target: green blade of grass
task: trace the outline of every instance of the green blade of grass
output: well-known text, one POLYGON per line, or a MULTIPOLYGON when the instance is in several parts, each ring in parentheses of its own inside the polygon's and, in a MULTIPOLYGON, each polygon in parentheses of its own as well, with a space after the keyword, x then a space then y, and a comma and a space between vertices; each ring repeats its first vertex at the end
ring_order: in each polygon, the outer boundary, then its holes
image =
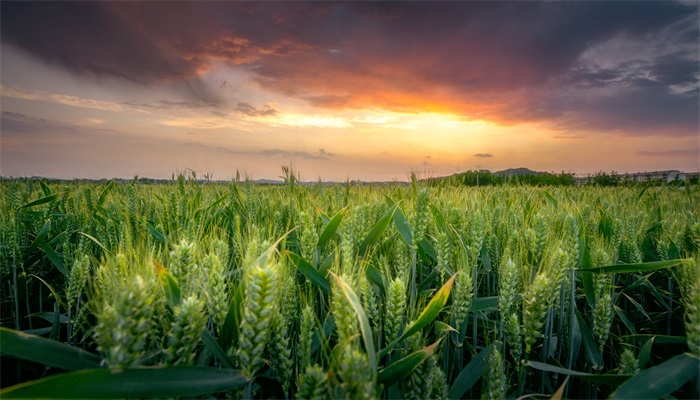
POLYGON ((313 355, 329 337, 330 337, 336 326, 334 317, 332 314, 328 314, 324 322, 323 326, 315 330, 312 336, 312 342, 311 351, 313 355))
POLYGON ((261 267, 265 265, 272 254, 277 251, 278 245, 292 232, 298 228, 295 227, 287 232, 283 235, 277 239, 277 241, 268 247, 255 261, 255 265, 261 267))
POLYGON ((430 323, 438 316, 440 312, 447 302, 453 285, 456 274, 455 274, 441 287, 419 316, 405 331, 400 337, 390 344, 380 352, 380 357, 382 357, 401 341, 417 332, 430 323))
POLYGON ((653 336, 645 342, 639 352, 638 357, 638 364, 640 369, 645 369, 648 363, 651 356, 651 352, 653 344, 656 338, 653 336))
POLYGON ((163 244, 167 244, 167 240, 164 235, 149 223, 146 220, 146 228, 157 241, 163 244))
POLYGON ((630 332, 630 334, 637 334, 636 329, 635 329, 633 324, 629 320, 624 313, 622 309, 621 310, 618 306, 614 306, 614 309, 616 314, 620 320, 630 332))
POLYGON ((51 221, 49 218, 46 222, 41 229, 37 234, 35 238, 29 247, 25 251, 26 254, 28 254, 38 247, 40 243, 44 243, 49 230, 51 225, 51 221))
POLYGON ((443 214, 439 209, 432 204, 430 204, 429 207, 434 218, 436 225, 440 231, 450 233, 450 230, 443 214))
POLYGON ((558 209, 558 201, 554 198, 550 192, 545 189, 543 189, 543 193, 547 199, 551 202, 555 209, 558 209))
POLYGON ((48 203, 54 200, 58 197, 58 194, 54 194, 36 200, 26 204, 20 207, 21 208, 27 208, 31 207, 48 203))
POLYGON ((153 263, 157 270, 159 279, 162 283, 167 305, 173 310, 180 304, 181 300, 181 290, 174 276, 165 268, 160 264, 157 261, 153 260, 153 263))
POLYGON ((418 244, 420 251, 427 257, 426 260, 429 261, 437 261, 437 252, 430 240, 425 236, 418 244))
POLYGON ((488 358, 493 351, 496 343, 494 342, 471 359, 471 360, 459 374, 455 379, 448 393, 448 399, 460 399, 466 392, 472 388, 475 383, 479 380, 486 371, 488 358))
POLYGON ((84 232, 79 231, 77 233, 86 237, 92 241, 100 247, 106 253, 111 254, 111 253, 102 243, 92 236, 84 232))
MULTIPOLYGON (((412 230, 410 225, 407 219, 400 208, 397 207, 395 214, 394 212, 393 221, 395 226, 399 232, 404 241, 409 247, 412 246, 412 230)), ((385 196, 386 202, 390 208, 397 205, 389 196, 385 196)))
POLYGON ((385 288, 381 272, 376 268, 370 265, 368 265, 365 273, 368 279, 377 286, 380 290, 382 294, 385 292, 385 288))
POLYGON ((79 348, 67 345, 60 342, 2 327, 0 327, 0 353, 50 366, 68 370, 76 370, 94 368, 100 367, 101 359, 100 357, 79 348))
POLYGON ((47 196, 51 195, 51 191, 49 187, 43 180, 40 180, 38 181, 43 192, 45 196, 47 196))
POLYGON ((64 265, 63 260, 63 255, 54 250, 49 244, 42 240, 38 244, 39 249, 43 252, 55 267, 67 278, 69 278, 69 274, 64 265))
POLYGON ((247 379, 239 370, 192 367, 169 367, 167 368, 111 370, 107 369, 90 369, 53 376, 20 384, 0 390, 0 395, 4 398, 149 398, 182 397, 189 398, 211 394, 220 391, 234 389, 246 383, 247 379))
POLYGON ((105 202, 106 198, 110 191, 114 188, 115 184, 115 180, 111 180, 110 182, 106 184, 105 188, 102 191, 96 203, 96 206, 100 206, 105 202))
POLYGON ((412 233, 412 229, 407 219, 400 208, 397 207, 396 211, 393 217, 394 223, 401 236, 408 246, 411 246, 413 238, 412 233))
POLYGON ((61 297, 53 286, 51 285, 42 278, 36 275, 32 274, 28 275, 38 280, 44 284, 49 290, 59 304, 62 302, 61 297))
POLYGON ((292 252, 288 251, 286 253, 289 258, 297 269, 310 281, 324 292, 327 294, 331 294, 331 287, 329 282, 310 264, 300 256, 292 252))
MULTIPOLYGON (((473 312, 480 311, 485 311, 489 310, 492 311, 498 309, 498 296, 491 296, 489 297, 480 297, 473 300, 469 310, 473 312)), ((515 302, 519 301, 520 297, 519 295, 515 297, 515 302)))
POLYGON ((653 343, 658 344, 687 344, 687 336, 656 335, 652 334, 638 334, 636 335, 631 335, 621 336, 622 339, 627 340, 639 340, 637 341, 645 340, 654 339, 653 343))
POLYGON ((219 344, 225 352, 227 350, 233 345, 235 347, 238 341, 240 321, 241 321, 242 306, 245 294, 245 284, 242 280, 236 289, 232 300, 229 306, 223 325, 219 334, 219 344))
POLYGON ((665 397, 671 394, 680 388, 686 383, 699 375, 700 367, 700 360, 697 356, 685 353, 676 356, 658 365, 640 372, 621 385, 613 395, 612 399, 656 399, 665 397))
POLYGON ((344 216, 346 208, 342 208, 327 224, 319 237, 317 246, 320 247, 324 246, 335 234, 344 216))
POLYGON ((397 208, 396 204, 391 207, 387 211, 377 222, 366 236, 360 246, 359 253, 360 255, 364 255, 370 246, 378 242, 379 239, 388 227, 394 215, 397 208))
POLYGON ((679 265, 691 263, 695 260, 689 258, 684 259, 679 259, 649 262, 628 264, 611 265, 594 268, 589 268, 584 271, 591 273, 619 273, 642 272, 654 271, 655 270, 671 268, 679 265))
POLYGON ((224 350, 219 345, 214 337, 211 332, 205 329, 202 333, 202 341, 215 357, 221 361, 223 365, 229 368, 235 368, 235 366, 226 354, 224 350))
POLYGON ((579 329, 582 337, 586 359, 590 362, 593 367, 598 368, 603 364, 602 354, 594 337, 592 332, 586 324, 579 312, 576 309, 576 320, 574 323, 574 329, 579 329))
POLYGON ((577 377, 583 380, 598 383, 614 385, 619 385, 629 378, 632 375, 604 374, 593 374, 576 371, 536 361, 529 361, 526 365, 538 370, 577 377))
POLYGON ((372 376, 373 382, 376 382, 377 374, 377 356, 375 351, 373 333, 369 321, 357 296, 349 285, 340 277, 332 273, 331 273, 337 284, 353 309, 358 320, 369 363, 372 370, 372 376))
POLYGON ((334 260, 335 262, 336 252, 334 251, 330 253, 319 267, 318 271, 320 275, 325 277, 328 273, 328 271, 333 264, 334 260))
POLYGON ((378 381, 388 387, 392 385, 408 375, 423 362, 434 354, 435 351, 441 340, 441 339, 431 345, 412 353, 388 366, 379 372, 378 381))
POLYGON ((434 268, 423 281, 419 284, 417 288, 417 292, 421 292, 429 289, 437 278, 439 277, 440 273, 440 271, 436 268, 434 268))

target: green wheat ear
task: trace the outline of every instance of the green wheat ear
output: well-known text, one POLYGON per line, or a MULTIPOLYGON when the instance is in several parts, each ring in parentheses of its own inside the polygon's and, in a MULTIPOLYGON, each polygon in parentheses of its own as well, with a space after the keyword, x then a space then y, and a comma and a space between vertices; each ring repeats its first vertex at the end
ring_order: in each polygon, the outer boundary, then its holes
MULTIPOLYGON (((685 309, 684 316, 684 320, 688 347, 693 354, 700 356, 700 259, 696 258, 687 264, 680 266, 677 270, 677 277, 685 309)), ((699 225, 695 223, 694 227, 699 225)))
POLYGON ((193 366, 196 353, 196 349, 207 321, 207 315, 204 311, 204 303, 195 296, 190 296, 174 309, 173 321, 168 336, 168 347, 165 352, 166 356, 166 365, 181 366, 193 366))
MULTIPOLYGON (((430 363, 426 361, 418 365, 411 373, 408 377, 401 382, 400 386, 402 390, 403 397, 409 399, 423 399, 429 396, 431 388, 430 363)), ((409 341, 414 341, 415 345, 409 345, 413 348, 419 347, 420 335, 416 334, 406 340, 409 341), (417 340, 411 338, 417 338, 417 340)))
POLYGON ((271 330, 269 345, 267 351, 269 354, 268 358, 276 378, 282 385, 284 392, 287 393, 289 388, 289 382, 291 378, 294 364, 294 360, 292 356, 288 330, 283 321, 282 314, 276 314, 272 324, 275 328, 271 330))
POLYGON ((207 295, 206 300, 207 309, 211 315, 215 326, 218 328, 222 327, 227 311, 228 298, 227 291, 227 286, 225 277, 226 272, 218 252, 208 254, 203 261, 204 269, 208 271, 208 276, 206 288, 207 295))
POLYGON ((453 300, 452 315, 454 319, 455 328, 459 330, 468 314, 473 298, 473 284, 471 274, 469 271, 462 271, 456 275, 453 294, 453 300))
POLYGON ((522 315, 524 343, 525 343, 525 354, 529 353, 535 341, 543 326, 543 321, 549 307, 548 305, 550 301, 547 297, 548 292, 549 280, 545 274, 541 273, 536 275, 533 281, 522 296, 523 317, 522 315))
POLYGON ((639 366, 638 361, 631 349, 625 348, 620 358, 620 364, 619 362, 618 372, 621 374, 628 374, 632 375, 636 374, 639 370, 639 366))
POLYGON ((301 376, 299 382, 300 382, 299 387, 296 393, 296 399, 302 400, 319 400, 327 398, 327 388, 326 384, 327 380, 327 374, 321 367, 317 365, 308 366, 305 371, 301 376))
POLYGON ((403 332, 405 316, 406 291, 406 287, 403 280, 399 278, 395 278, 389 285, 385 308, 385 322, 384 326, 386 343, 391 343, 398 339, 403 332))
POLYGON ((444 372, 437 361, 437 356, 435 355, 431 358, 430 385, 430 389, 429 398, 442 400, 443 399, 448 399, 448 389, 447 378, 444 372))
POLYGON ((362 304, 363 308, 366 312, 369 320, 376 326, 379 322, 379 311, 375 292, 373 286, 369 279, 364 276, 360 278, 360 283, 362 298, 362 304))
POLYGON ((277 290, 277 274, 271 265, 266 264, 254 267, 247 273, 246 294, 240 330, 238 356, 242 371, 250 380, 263 363, 262 357, 269 334, 271 317, 275 309, 277 290))
POLYGON ((109 368, 126 368, 139 366, 146 352, 149 342, 149 336, 152 327, 154 297, 151 290, 140 276, 136 276, 134 280, 126 284, 111 303, 106 303, 98 317, 98 323, 95 328, 96 340, 100 349, 104 356, 104 361, 109 368))
POLYGON ((437 268, 439 272, 440 280, 444 282, 445 274, 447 269, 451 264, 451 258, 452 254, 451 243, 450 238, 447 232, 443 231, 439 231, 436 238, 437 268))
POLYGON ((357 339, 357 335, 359 332, 358 322, 353 309, 341 290, 335 285, 332 294, 332 313, 335 318, 336 328, 338 336, 338 342, 344 344, 356 343, 357 339))
POLYGON ((508 386, 504 358, 501 353, 497 344, 492 353, 489 355, 487 363, 487 369, 484 381, 484 389, 482 392, 482 399, 502 399, 506 397, 508 386))
POLYGON ((302 312, 296 353, 298 361, 298 366, 297 371, 305 371, 311 364, 311 348, 313 335, 316 323, 316 319, 314 311, 311 306, 308 305, 303 308, 302 312))
POLYGON ((76 259, 70 273, 67 292, 67 301, 69 308, 72 308, 78 298, 81 294, 88 277, 90 268, 90 261, 88 255, 84 255, 81 257, 76 259))
POLYGON ((346 348, 341 360, 339 368, 339 375, 342 380, 341 386, 345 392, 345 399, 372 399, 376 397, 374 393, 375 389, 371 374, 372 369, 369 364, 366 354, 355 348, 346 348))
POLYGON ((595 337, 598 341, 599 347, 602 350, 606 341, 607 341, 612 323, 613 317, 613 307, 612 296, 609 290, 608 290, 597 299, 593 313, 593 329, 595 337))

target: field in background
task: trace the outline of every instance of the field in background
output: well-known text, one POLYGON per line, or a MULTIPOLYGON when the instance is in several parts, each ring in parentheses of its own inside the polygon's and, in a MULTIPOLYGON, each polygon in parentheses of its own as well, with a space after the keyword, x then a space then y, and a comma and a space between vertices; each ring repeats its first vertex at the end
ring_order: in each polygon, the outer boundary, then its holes
POLYGON ((181 175, 168 184, 118 183, 48 183, 37 180, 0 181, 1 339, 2 397, 190 397, 204 396, 256 398, 505 398, 532 397, 583 398, 700 397, 700 217, 700 190, 697 186, 648 188, 552 187, 506 186, 474 188, 446 186, 428 187, 414 180, 409 186, 299 186, 293 178, 279 186, 260 186, 245 182, 209 185, 181 175))

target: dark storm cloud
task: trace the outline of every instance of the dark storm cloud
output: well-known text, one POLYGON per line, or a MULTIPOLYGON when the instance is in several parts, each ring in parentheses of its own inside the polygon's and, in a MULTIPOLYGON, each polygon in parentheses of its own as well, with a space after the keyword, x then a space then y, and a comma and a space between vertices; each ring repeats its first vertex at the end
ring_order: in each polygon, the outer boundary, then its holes
POLYGON ((193 76, 197 66, 179 56, 175 50, 166 45, 158 46, 154 40, 149 40, 144 29, 137 29, 135 10, 128 11, 125 6, 114 7, 111 3, 98 2, 64 3, 60 2, 7 2, 2 4, 2 41, 15 45, 47 61, 58 63, 76 72, 121 77, 138 82, 149 82, 170 75, 180 77, 193 76))
POLYGON ((662 85, 673 85, 692 84, 698 82, 699 69, 698 60, 686 53, 677 53, 657 59, 655 63, 650 69, 651 76, 662 85))
MULTIPOLYGON (((664 127, 667 122, 687 133, 697 122, 697 84, 698 48, 697 5, 674 2, 592 2, 331 2, 203 2, 91 2, 69 3, 2 2, 2 41, 79 74, 121 78, 140 83, 176 82, 195 99, 216 103, 216 93, 198 78, 217 61, 248 71, 260 87, 328 109, 378 108, 410 112, 431 111, 456 113, 472 119, 485 119, 505 124, 549 120, 564 125, 620 129, 638 126, 664 127), (664 56, 605 67, 580 64, 581 56, 592 47, 618 37, 640 41, 657 40, 666 48, 664 56), (612 87, 599 101, 576 91, 612 87), (689 86, 683 91, 669 89, 671 85, 689 86), (585 122, 592 116, 602 120, 585 122)), ((243 102, 242 114, 261 111, 243 102)))
POLYGON ((560 122, 562 127, 571 128, 589 129, 632 136, 649 135, 683 136, 696 135, 700 126, 700 105, 697 94, 691 95, 674 93, 668 89, 655 84, 647 87, 636 87, 588 100, 577 101, 570 114, 561 117, 560 122))

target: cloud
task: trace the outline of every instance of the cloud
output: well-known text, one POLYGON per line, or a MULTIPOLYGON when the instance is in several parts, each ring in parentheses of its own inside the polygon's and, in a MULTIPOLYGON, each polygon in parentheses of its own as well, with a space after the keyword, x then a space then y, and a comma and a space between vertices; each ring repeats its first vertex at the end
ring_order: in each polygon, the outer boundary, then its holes
POLYGON ((493 156, 492 154, 488 153, 477 153, 472 155, 473 157, 482 158, 492 158, 493 156))
POLYGON ((38 118, 19 113, 7 111, 2 111, 0 118, 0 126, 2 126, 3 133, 8 134, 18 133, 23 135, 36 136, 44 135, 48 133, 57 132, 63 133, 67 132, 71 133, 75 132, 75 127, 68 124, 56 121, 52 121, 42 118, 38 118))
POLYGON ((298 151, 293 151, 277 149, 269 149, 265 150, 261 150, 254 153, 259 154, 265 156, 280 156, 286 158, 293 159, 298 158, 312 160, 326 160, 330 159, 333 155, 320 150, 316 152, 298 151))
POLYGON ((277 115, 278 111, 266 104, 258 108, 256 108, 247 103, 243 102, 239 102, 234 109, 237 113, 253 117, 261 117, 272 116, 277 115))
POLYGON ((552 139, 563 140, 579 140, 587 138, 585 136, 573 135, 558 135, 556 136, 552 136, 552 139))
POLYGON ((180 101, 158 100, 159 101, 149 103, 136 101, 127 101, 120 103, 123 105, 130 108, 148 111, 155 110, 175 110, 182 109, 195 110, 206 109, 217 106, 216 104, 207 102, 195 101, 180 101))
POLYGON ((661 57, 650 67, 650 74, 660 85, 673 85, 694 84, 698 82, 698 60, 692 58, 692 55, 685 52, 678 52, 671 55, 661 57))
POLYGON ((224 146, 215 146, 199 142, 186 142, 185 146, 193 146, 204 147, 213 149, 230 154, 241 155, 249 155, 271 157, 278 157, 288 159, 324 160, 328 160, 336 155, 322 149, 320 149, 314 152, 299 150, 285 150, 276 148, 268 149, 255 149, 247 150, 236 148, 232 148, 224 146))
POLYGON ((69 143, 91 143, 96 134, 103 133, 111 134, 117 131, 111 129, 101 128, 93 121, 87 120, 84 124, 66 122, 52 119, 42 118, 22 113, 3 110, 0 116, 0 124, 2 131, 0 148, 10 153, 12 148, 19 146, 26 146, 40 148, 51 148, 55 145, 69 143))
MULTIPOLYGON (((81 76, 124 79, 144 85, 168 84, 204 103, 220 103, 220 91, 233 85, 220 79, 213 87, 201 78, 219 62, 248 75, 256 87, 307 102, 311 106, 329 109, 381 109, 411 113, 441 112, 506 124, 552 120, 561 127, 627 131, 630 135, 669 131, 671 135, 697 133, 698 4, 671 2, 454 2, 327 3, 213 2, 208 3, 110 2, 41 3, 31 2, 9 2, 3 5, 0 28, 2 41, 81 76), (622 58, 620 48, 642 49, 622 58)), ((274 115, 274 110, 239 102, 234 111, 251 116, 274 115)))
POLYGON ((638 155, 655 157, 697 157, 700 155, 700 151, 697 149, 674 149, 676 150, 653 151, 638 151, 637 153, 638 155))
POLYGON ((26 100, 43 101, 77 107, 94 109, 108 111, 121 111, 125 108, 120 104, 112 102, 92 99, 86 99, 68 95, 38 91, 26 90, 19 88, 0 85, 0 96, 26 100))

